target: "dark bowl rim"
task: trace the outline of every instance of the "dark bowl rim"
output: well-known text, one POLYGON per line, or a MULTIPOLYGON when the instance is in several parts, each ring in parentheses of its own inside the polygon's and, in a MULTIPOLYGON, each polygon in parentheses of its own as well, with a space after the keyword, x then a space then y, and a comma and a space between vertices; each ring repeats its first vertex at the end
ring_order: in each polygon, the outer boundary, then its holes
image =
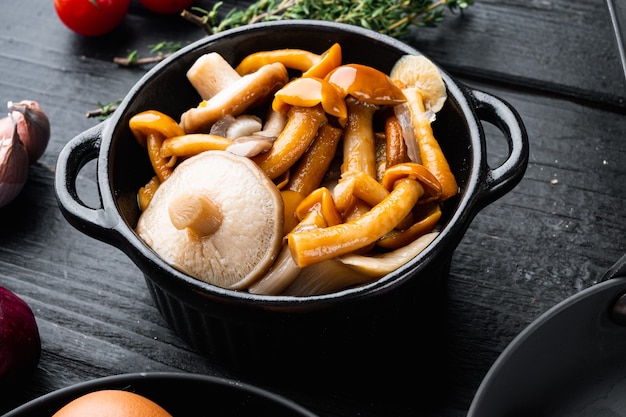
POLYGON ((304 417, 318 417, 309 410, 292 400, 282 395, 246 382, 237 381, 233 379, 211 375, 169 371, 153 371, 149 372, 136 372, 119 374, 107 376, 76 383, 45 394, 17 407, 1 417, 26 416, 42 407, 46 407, 52 402, 59 401, 63 398, 68 398, 67 402, 81 395, 98 390, 135 384, 139 381, 145 382, 153 380, 157 383, 173 383, 177 381, 191 381, 212 386, 223 386, 243 394, 252 394, 287 408, 304 417))
MULTIPOLYGON (((122 250, 136 262, 147 263, 140 258, 145 257, 153 268, 172 276, 164 279, 147 274, 147 277, 161 287, 173 285, 182 286, 214 299, 226 299, 230 302, 261 303, 266 306, 281 306, 285 304, 303 305, 333 303, 338 299, 342 300, 369 297, 394 288, 415 275, 445 252, 450 256, 474 216, 480 208, 477 204, 482 191, 480 182, 484 179, 486 167, 484 135, 470 97, 468 88, 454 79, 433 60, 440 71, 448 90, 448 99, 453 98, 465 117, 472 145, 468 150, 469 172, 466 188, 461 193, 456 208, 436 238, 416 257, 394 271, 368 284, 325 294, 306 296, 260 295, 223 288, 206 283, 179 271, 163 260, 144 243, 120 216, 119 222, 122 226, 118 230, 125 240, 122 250), (180 282, 174 284, 165 281, 173 279, 180 282)), ((98 162, 98 177, 103 207, 119 212, 109 176, 109 154, 116 129, 123 120, 126 111, 141 92, 145 84, 186 55, 206 48, 222 39, 280 27, 295 30, 302 27, 322 31, 343 31, 379 42, 405 53, 425 55, 411 46, 390 36, 354 25, 327 21, 307 20, 286 20, 257 23, 227 30, 198 40, 186 46, 159 63, 140 78, 124 98, 113 115, 103 123, 102 139, 98 162)))

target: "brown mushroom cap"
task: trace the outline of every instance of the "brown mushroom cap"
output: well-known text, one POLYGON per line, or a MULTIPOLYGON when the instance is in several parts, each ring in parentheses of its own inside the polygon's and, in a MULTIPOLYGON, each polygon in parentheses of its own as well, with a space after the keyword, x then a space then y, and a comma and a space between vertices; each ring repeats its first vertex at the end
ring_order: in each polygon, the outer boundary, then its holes
POLYGON ((141 214, 136 230, 140 237, 166 261, 182 271, 201 280, 224 288, 243 289, 261 277, 270 267, 280 251, 283 228, 283 203, 279 190, 263 171, 249 159, 223 151, 206 151, 184 161, 174 171, 171 177, 158 188, 146 210, 141 214))

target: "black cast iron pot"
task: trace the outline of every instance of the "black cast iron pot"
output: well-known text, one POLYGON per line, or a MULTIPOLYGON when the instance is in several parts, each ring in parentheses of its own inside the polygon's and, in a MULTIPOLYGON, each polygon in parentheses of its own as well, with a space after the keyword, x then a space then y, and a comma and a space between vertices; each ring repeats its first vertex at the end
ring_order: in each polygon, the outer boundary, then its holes
POLYGON ((151 109, 161 111, 175 118, 199 102, 199 97, 185 77, 185 72, 200 55, 216 50, 234 65, 253 51, 300 47, 320 54, 336 42, 342 44, 344 63, 363 63, 388 73, 397 59, 406 54, 421 53, 395 39, 353 26, 317 21, 287 21, 258 24, 225 32, 205 38, 183 49, 147 73, 131 90, 110 119, 73 138, 59 154, 55 184, 59 205, 68 221, 83 233, 119 248, 141 269, 156 304, 169 325, 195 349, 226 366, 248 370, 268 369, 275 375, 285 372, 323 372, 329 369, 338 374, 346 374, 363 366, 393 375, 397 366, 424 366, 424 355, 435 355, 438 350, 443 294, 451 256, 477 212, 509 191, 521 180, 527 166, 528 139, 520 117, 507 103, 489 94, 465 87, 443 72, 449 98, 432 126, 460 186, 460 193, 443 206, 442 232, 426 250, 402 267, 371 284, 326 295, 304 297, 262 296, 219 288, 199 281, 168 265, 139 238, 134 230, 139 214, 136 199, 137 190, 153 175, 145 150, 138 145, 128 127, 129 119, 139 112, 151 109), (82 202, 76 191, 77 176, 83 165, 97 158, 97 179, 101 201, 101 207, 91 208, 82 202), (502 164, 495 168, 488 167, 483 121, 497 125, 508 143, 509 152, 502 164))

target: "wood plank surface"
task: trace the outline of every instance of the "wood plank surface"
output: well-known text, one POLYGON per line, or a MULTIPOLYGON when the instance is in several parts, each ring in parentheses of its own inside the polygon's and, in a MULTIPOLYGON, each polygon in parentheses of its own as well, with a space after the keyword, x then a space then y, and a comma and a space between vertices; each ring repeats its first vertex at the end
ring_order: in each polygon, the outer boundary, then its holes
MULTIPOLYGON (((31 167, 23 193, 10 205, 0 209, 0 283, 25 299, 35 312, 42 339, 43 354, 39 366, 28 385, 9 395, 0 394, 0 412, 54 390, 91 379, 125 372, 182 371, 240 378, 282 393, 324 416, 464 416, 480 382, 497 356, 525 326, 556 303, 592 285, 626 250, 626 158, 625 131, 626 86, 606 5, 603 0, 478 0, 461 17, 449 17, 437 28, 418 28, 410 42, 468 86, 487 91, 514 105, 527 127, 530 144, 530 160, 524 179, 515 189, 478 213, 453 255, 448 282, 445 317, 439 317, 445 327, 445 349, 441 372, 447 382, 440 395, 430 400, 406 395, 406 389, 363 397, 326 389, 322 383, 316 390, 303 390, 298 381, 270 382, 262 375, 244 378, 192 351, 167 325, 152 302, 140 270, 118 249, 90 238, 67 223, 58 209, 53 186, 57 154, 71 138, 99 122, 84 115, 101 104, 120 100, 150 67, 122 68, 111 62, 114 56, 123 56, 135 48, 145 55, 149 45, 166 40, 186 44, 206 35, 203 31, 175 17, 157 17, 146 12, 134 1, 125 23, 111 35, 95 39, 80 38, 62 26, 54 14, 52 1, 27 0, 0 3, 0 100, 37 99, 52 120, 52 142, 41 160, 31 167)), ((502 133, 486 124, 490 161, 496 166, 508 152, 502 133)), ((81 173, 78 189, 87 202, 99 204, 92 164, 81 173)), ((419 390, 425 375, 406 375, 398 368, 398 378, 408 379, 411 389, 419 390)), ((382 389, 395 381, 368 381, 367 369, 356 377, 382 389)), ((209 8, 214 3, 198 0, 197 4, 209 8)))
POLYGON ((558 94, 571 99, 587 101, 616 109, 623 112, 626 107, 626 79, 620 62, 617 41, 614 35, 610 16, 605 0, 571 1, 514 1, 480 0, 458 19, 447 19, 434 30, 420 30, 409 43, 414 45, 454 74, 469 76, 489 82, 501 82, 524 90, 558 94))

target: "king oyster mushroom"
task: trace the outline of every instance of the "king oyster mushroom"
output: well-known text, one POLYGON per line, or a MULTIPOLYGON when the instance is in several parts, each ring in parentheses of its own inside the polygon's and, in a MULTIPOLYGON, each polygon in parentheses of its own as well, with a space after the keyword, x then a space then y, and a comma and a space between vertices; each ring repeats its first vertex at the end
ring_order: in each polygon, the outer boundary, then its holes
POLYGON ((203 281, 228 289, 244 289, 261 277, 270 268, 281 248, 283 229, 283 204, 279 190, 263 171, 249 159, 224 151, 206 151, 183 161, 174 172, 156 191, 150 203, 139 219, 136 230, 140 237, 167 262, 184 272, 203 281))

